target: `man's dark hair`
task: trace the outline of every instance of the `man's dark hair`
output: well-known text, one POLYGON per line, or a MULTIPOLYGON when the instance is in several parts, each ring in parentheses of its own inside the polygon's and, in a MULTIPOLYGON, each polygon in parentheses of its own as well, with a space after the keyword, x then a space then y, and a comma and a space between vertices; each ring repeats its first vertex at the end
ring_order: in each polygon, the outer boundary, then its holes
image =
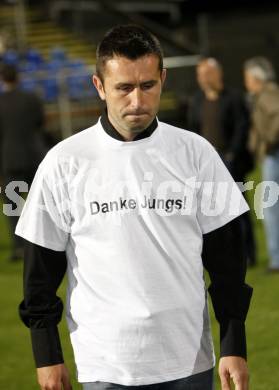
POLYGON ((127 24, 129 25, 120 25, 113 28, 106 33, 103 39, 98 45, 96 53, 96 72, 99 78, 103 81, 103 73, 106 62, 115 55, 125 57, 131 60, 135 60, 146 55, 150 55, 152 54, 158 57, 159 61, 159 69, 161 73, 163 69, 163 52, 158 39, 152 34, 142 27, 137 25, 127 24))
POLYGON ((9 83, 16 83, 18 80, 18 74, 17 70, 15 66, 10 64, 3 64, 1 68, 0 76, 3 81, 9 83))

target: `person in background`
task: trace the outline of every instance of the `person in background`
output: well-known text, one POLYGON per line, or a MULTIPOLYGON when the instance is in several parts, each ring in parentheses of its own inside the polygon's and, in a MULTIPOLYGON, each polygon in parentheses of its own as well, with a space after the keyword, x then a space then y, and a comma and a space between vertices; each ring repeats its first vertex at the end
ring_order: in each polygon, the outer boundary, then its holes
MULTIPOLYGON (((204 137, 213 144, 217 151, 220 155, 235 181, 244 183, 246 174, 253 168, 253 159, 247 148, 247 143, 250 124, 249 110, 246 105, 245 100, 240 93, 233 89, 229 88, 224 85, 222 65, 214 58, 204 58, 197 64, 197 79, 200 89, 194 96, 190 105, 188 119, 189 117, 189 129, 196 132, 204 137)), ((247 260, 249 265, 255 265, 256 261, 256 251, 255 242, 250 213, 246 213, 241 219, 243 231, 247 245, 247 260)))
MULTIPOLYGON (((14 211, 17 206, 13 200, 14 196, 10 192, 20 193, 18 186, 13 186, 12 181, 24 181, 29 187, 40 162, 43 158, 47 151, 42 132, 44 121, 44 111, 43 104, 37 95, 29 92, 23 91, 19 88, 19 79, 17 70, 14 66, 6 64, 2 64, 0 75, 3 91, 0 96, 0 171, 2 178, 2 195, 5 204, 11 205, 14 211)), ((12 241, 12 248, 10 260, 13 261, 23 258, 23 240, 14 234, 15 227, 18 221, 19 216, 15 215, 8 215, 12 241)))
MULTIPOLYGON (((249 149, 253 152, 257 159, 262 165, 262 175, 264 181, 272 181, 279 185, 279 87, 275 80, 275 72, 273 67, 269 60, 263 57, 255 57, 244 62, 244 75, 245 85, 248 91, 252 96, 252 123, 249 140, 249 149)), ((270 260, 269 269, 270 272, 279 272, 279 203, 277 200, 273 206, 264 209, 264 223, 270 260)))

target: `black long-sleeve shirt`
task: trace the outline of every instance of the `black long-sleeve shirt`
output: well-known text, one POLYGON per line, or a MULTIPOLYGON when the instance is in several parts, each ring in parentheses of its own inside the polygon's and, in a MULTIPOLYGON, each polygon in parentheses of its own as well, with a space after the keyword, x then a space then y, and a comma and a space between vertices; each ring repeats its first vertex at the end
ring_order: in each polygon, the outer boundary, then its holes
MULTIPOLYGON (((204 266, 209 274, 211 282, 209 289, 216 317, 220 325, 220 356, 227 356, 232 355, 246 357, 245 319, 247 314, 252 294, 252 288, 245 284, 246 266, 246 259, 241 230, 241 220, 239 217, 224 226, 203 236, 203 249, 202 258, 204 266)), ((53 251, 25 240, 24 273, 24 298, 19 307, 20 316, 25 325, 30 328, 34 358, 37 367, 48 366, 64 362, 57 326, 61 319, 63 308, 62 300, 56 295, 67 268, 67 261, 66 252, 53 251)), ((112 126, 109 122, 107 116, 102 116, 102 124, 105 130, 112 136, 116 138, 122 137, 112 126)), ((150 135, 156 127, 157 123, 156 118, 149 127, 134 139, 139 139, 150 135)))
MULTIPOLYGON (((213 305, 216 318, 220 325, 220 356, 226 356, 232 355, 246 357, 245 319, 247 314, 252 294, 252 288, 245 284, 246 264, 245 252, 242 245, 241 224, 239 217, 224 226, 203 236, 203 252, 202 256, 204 267, 208 271, 211 282, 209 290, 213 305)), ((62 300, 55 294, 65 274, 67 266, 67 260, 66 253, 50 250, 25 240, 24 287, 24 298, 19 307, 20 316, 25 325, 30 328, 34 356, 37 367, 47 366, 64 362, 57 326, 61 319, 63 308, 62 300)))

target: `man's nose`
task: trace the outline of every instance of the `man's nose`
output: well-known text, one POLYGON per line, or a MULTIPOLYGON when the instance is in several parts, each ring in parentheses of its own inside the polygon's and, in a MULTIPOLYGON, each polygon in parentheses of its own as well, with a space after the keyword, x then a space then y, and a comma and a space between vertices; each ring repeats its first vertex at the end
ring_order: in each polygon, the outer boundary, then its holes
POLYGON ((131 93, 131 106, 134 108, 140 108, 142 104, 142 92, 140 88, 134 88, 134 89, 131 93))

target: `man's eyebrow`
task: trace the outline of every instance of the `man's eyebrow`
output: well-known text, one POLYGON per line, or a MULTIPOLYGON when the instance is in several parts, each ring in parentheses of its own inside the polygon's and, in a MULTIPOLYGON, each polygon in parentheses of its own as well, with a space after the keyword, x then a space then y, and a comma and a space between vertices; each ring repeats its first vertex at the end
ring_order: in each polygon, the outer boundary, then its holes
POLYGON ((153 80, 149 80, 141 82, 140 85, 142 85, 149 84, 154 85, 158 83, 158 80, 154 79, 156 80, 151 79, 153 80))
POLYGON ((116 84, 115 87, 130 86, 134 86, 134 84, 133 83, 125 82, 120 82, 116 84))
MULTIPOLYGON (((116 88, 126 86, 135 86, 135 84, 134 83, 126 82, 120 82, 115 85, 116 88)), ((140 83, 140 85, 147 84, 152 83, 150 84, 155 84, 159 81, 155 79, 150 79, 152 80, 147 80, 140 83)))

